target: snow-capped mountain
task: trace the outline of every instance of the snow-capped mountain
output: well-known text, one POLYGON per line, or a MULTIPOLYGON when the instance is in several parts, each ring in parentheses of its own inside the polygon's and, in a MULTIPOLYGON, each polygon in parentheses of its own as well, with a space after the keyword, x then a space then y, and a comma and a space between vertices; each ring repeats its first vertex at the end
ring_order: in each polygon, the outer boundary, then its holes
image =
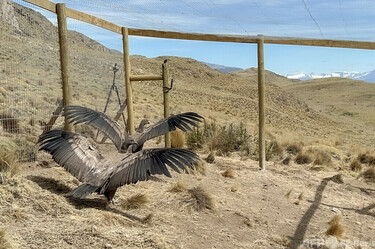
POLYGON ((316 73, 305 74, 307 73, 290 74, 284 76, 290 79, 294 79, 305 80, 322 78, 335 77, 349 78, 358 80, 362 80, 375 83, 375 70, 372 71, 359 73, 361 72, 337 72, 326 74, 314 74, 316 73))

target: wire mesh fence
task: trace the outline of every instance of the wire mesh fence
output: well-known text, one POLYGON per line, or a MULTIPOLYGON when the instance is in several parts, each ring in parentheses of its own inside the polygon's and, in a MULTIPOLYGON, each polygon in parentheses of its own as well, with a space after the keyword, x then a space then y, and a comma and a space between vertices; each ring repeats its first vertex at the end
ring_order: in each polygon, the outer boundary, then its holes
POLYGON ((13 2, 8 8, 8 22, 2 22, 5 24, 0 26, 0 49, 1 53, 0 62, 0 133, 1 141, 0 146, 2 152, 16 154, 20 161, 34 161, 37 157, 37 149, 36 144, 38 135, 40 135, 46 123, 61 100, 61 86, 58 47, 58 39, 56 29, 50 22, 45 22, 46 27, 40 27, 37 22, 46 18, 41 15, 36 14, 30 10, 13 2), (20 15, 27 18, 18 18, 20 15), (44 43, 46 39, 49 43, 44 43), (45 30, 41 32, 40 28, 45 30))

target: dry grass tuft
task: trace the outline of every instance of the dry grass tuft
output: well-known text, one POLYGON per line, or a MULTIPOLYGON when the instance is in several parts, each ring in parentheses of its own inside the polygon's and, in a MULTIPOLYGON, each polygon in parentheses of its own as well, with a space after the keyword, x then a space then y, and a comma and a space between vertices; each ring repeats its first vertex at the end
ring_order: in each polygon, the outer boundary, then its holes
POLYGON ((357 158, 362 164, 375 165, 375 156, 367 154, 370 152, 366 152, 368 153, 363 153, 359 154, 357 158))
POLYGON ((214 163, 215 159, 215 152, 213 151, 211 151, 208 156, 204 159, 207 163, 214 163))
POLYGON ((3 229, 0 229, 0 249, 10 249, 15 248, 13 244, 7 239, 6 232, 5 228, 1 228, 3 229))
POLYGON ((222 176, 228 178, 234 178, 236 177, 236 173, 235 172, 232 168, 229 168, 227 169, 221 173, 222 176))
POLYGON ((291 239, 285 236, 273 236, 271 239, 276 243, 282 246, 286 247, 290 244, 291 240, 291 239))
POLYGON ((24 220, 28 219, 27 213, 23 212, 25 211, 19 208, 12 208, 14 209, 4 211, 2 215, 10 217, 17 220, 24 220))
POLYGON ((287 165, 289 165, 291 160, 291 156, 287 156, 282 162, 282 164, 287 165))
POLYGON ((19 120, 12 115, 12 113, 8 112, 3 112, 1 113, 0 114, 0 120, 2 124, 4 131, 11 133, 18 133, 20 127, 19 124, 19 120))
POLYGON ((359 160, 358 159, 354 159, 350 164, 350 168, 352 171, 359 172, 362 170, 362 166, 359 160))
POLYGON ((291 189, 283 196, 289 199, 293 189, 291 189))
POLYGON ((308 164, 312 162, 313 160, 310 154, 304 153, 299 153, 294 160, 297 164, 308 164))
POLYGON ((214 210, 215 208, 215 203, 213 198, 203 187, 199 186, 188 190, 189 195, 190 193, 190 197, 187 201, 188 205, 197 211, 200 211, 205 209, 214 210))
POLYGON ((297 205, 299 205, 302 200, 303 200, 304 196, 304 192, 302 192, 298 197, 297 199, 294 203, 297 205))
POLYGON ((330 235, 338 238, 342 238, 345 232, 345 228, 342 223, 342 216, 340 215, 336 215, 332 220, 328 222, 329 226, 329 227, 326 232, 327 235, 330 235))
POLYGON ((266 154, 265 156, 267 161, 274 160, 274 159, 278 159, 281 157, 283 150, 279 143, 277 141, 273 140, 266 144, 266 154))
POLYGON ((290 154, 295 155, 296 155, 302 151, 302 146, 299 144, 290 144, 286 146, 285 151, 290 154))
POLYGON ((94 216, 93 219, 95 216, 95 221, 90 223, 110 226, 123 225, 128 225, 129 223, 129 221, 123 217, 117 214, 110 212, 102 212, 99 214, 94 216))
POLYGON ((178 181, 172 185, 172 187, 167 191, 177 193, 186 191, 187 189, 187 188, 184 182, 180 181, 178 181))
POLYGON ((148 225, 152 224, 152 220, 154 216, 151 212, 150 214, 149 214, 145 217, 142 219, 142 223, 144 224, 148 224, 148 225))
POLYGON ((363 172, 360 176, 362 176, 366 181, 375 183, 375 167, 371 167, 369 168, 363 172))
POLYGON ((201 160, 200 159, 197 163, 193 164, 193 168, 192 173, 195 174, 199 173, 200 174, 205 175, 206 173, 207 168, 206 165, 205 161, 201 160))
POLYGON ((20 167, 18 159, 15 154, 6 153, 2 152, 1 154, 0 152, 0 172, 10 174, 8 175, 13 176, 19 173, 20 169, 19 167, 20 167))
POLYGON ((174 131, 173 130, 170 134, 171 140, 171 147, 174 148, 184 148, 186 143, 186 139, 185 134, 184 132, 178 129, 174 131))
POLYGON ((124 201, 121 206, 126 209, 128 210, 131 209, 139 209, 143 207, 148 201, 148 199, 146 195, 142 194, 135 194, 124 201))
POLYGON ((338 174, 332 177, 332 181, 339 184, 343 184, 344 182, 342 174, 338 174))
POLYGON ((233 185, 231 188, 231 192, 237 192, 239 190, 239 186, 237 185, 233 185))
POLYGON ((229 156, 232 152, 237 151, 247 151, 249 147, 249 141, 251 136, 241 122, 238 126, 231 124, 227 126, 221 126, 217 125, 215 121, 209 122, 205 120, 202 127, 194 128, 192 132, 188 133, 187 138, 187 145, 189 149, 201 149, 206 145, 210 151, 216 151, 217 155, 224 156, 229 156))
POLYGON ((313 164, 316 165, 330 165, 332 162, 331 156, 327 152, 318 150, 317 152, 316 150, 314 154, 315 158, 313 164))

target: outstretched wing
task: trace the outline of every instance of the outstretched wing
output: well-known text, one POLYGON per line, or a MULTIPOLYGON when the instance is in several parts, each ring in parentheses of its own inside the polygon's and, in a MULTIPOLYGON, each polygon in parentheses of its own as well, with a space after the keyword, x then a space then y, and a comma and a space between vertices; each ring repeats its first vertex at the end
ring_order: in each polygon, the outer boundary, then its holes
POLYGON ((170 173, 167 167, 168 166, 180 174, 180 169, 185 171, 187 167, 190 167, 199 160, 198 155, 193 152, 183 149, 161 148, 159 149, 148 149, 137 152, 127 157, 118 165, 111 169, 112 173, 107 185, 102 188, 103 192, 108 189, 114 189, 123 185, 148 180, 150 175, 161 174, 171 177, 170 173))
POLYGON ((119 151, 125 138, 123 138, 124 130, 118 123, 110 118, 105 114, 101 112, 96 111, 86 107, 76 106, 65 106, 63 115, 67 117, 70 123, 77 124, 84 123, 90 125, 104 133, 114 144, 119 151))
POLYGON ((155 124, 148 127, 136 140, 138 147, 132 151, 136 151, 143 146, 146 141, 159 136, 166 134, 171 131, 175 130, 178 128, 185 132, 187 131, 191 131, 193 125, 194 127, 198 126, 198 122, 202 122, 203 117, 193 112, 187 112, 181 114, 173 115, 167 118, 163 119, 155 124))
POLYGON ((91 145, 86 138, 80 135, 62 130, 52 130, 40 136, 38 143, 40 143, 39 150, 43 150, 51 154, 55 162, 63 167, 80 181, 85 182, 90 179, 95 172, 104 170, 105 168, 101 167, 102 155, 95 149, 91 145))

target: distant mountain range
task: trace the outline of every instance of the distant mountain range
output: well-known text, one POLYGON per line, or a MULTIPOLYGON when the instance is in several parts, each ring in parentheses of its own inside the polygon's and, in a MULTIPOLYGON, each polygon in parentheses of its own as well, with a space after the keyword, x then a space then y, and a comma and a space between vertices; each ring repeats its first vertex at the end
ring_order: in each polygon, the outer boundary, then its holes
POLYGON ((209 63, 203 62, 207 65, 212 68, 221 72, 228 73, 230 72, 243 70, 242 68, 234 67, 232 67, 221 65, 209 63))
POLYGON ((321 78, 334 77, 348 78, 353 79, 366 81, 375 83, 375 70, 371 70, 373 71, 359 73, 361 72, 337 72, 326 74, 318 74, 312 73, 308 74, 304 73, 295 74, 291 74, 283 75, 286 77, 290 79, 308 80, 313 79, 321 78))
MULTIPOLYGON (((334 77, 347 78, 366 81, 369 82, 375 83, 375 70, 371 70, 373 71, 365 72, 337 72, 326 74, 318 74, 314 73, 306 74, 307 73, 292 74, 282 75, 285 77, 290 78, 288 79, 306 80, 322 78, 334 77)), ((231 72, 240 71, 244 70, 244 69, 236 67, 232 67, 221 65, 203 62, 207 65, 212 68, 221 72, 227 73, 231 72)))

